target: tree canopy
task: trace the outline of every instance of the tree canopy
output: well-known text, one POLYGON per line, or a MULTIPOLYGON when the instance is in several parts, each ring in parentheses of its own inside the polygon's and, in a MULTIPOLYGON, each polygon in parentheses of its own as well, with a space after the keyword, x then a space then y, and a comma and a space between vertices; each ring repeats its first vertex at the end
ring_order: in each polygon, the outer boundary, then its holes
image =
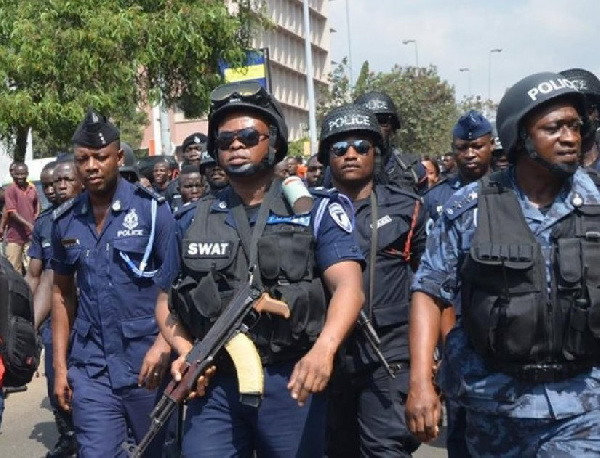
POLYGON ((166 104, 181 106, 188 115, 198 115, 206 111, 208 94, 220 81, 218 66, 219 58, 234 63, 241 63, 249 43, 249 27, 258 17, 251 11, 250 0, 237 0, 237 13, 231 14, 222 0, 147 0, 143 1, 121 0, 38 0, 34 2, 16 2, 12 0, 0 0, 0 120, 0 137, 16 142, 16 158, 24 155, 26 134, 31 126, 41 138, 50 138, 58 145, 67 144, 77 124, 89 105, 116 119, 130 119, 137 108, 163 98, 166 104))
POLYGON ((390 72, 370 72, 368 62, 363 63, 359 76, 354 87, 350 88, 346 70, 346 63, 344 59, 333 71, 331 77, 331 89, 321 94, 318 111, 319 120, 332 108, 343 103, 350 102, 363 93, 373 90, 377 90, 387 93, 393 100, 396 105, 401 122, 401 129, 397 132, 396 145, 405 150, 423 155, 438 156, 447 151, 451 143, 452 128, 460 115, 456 104, 454 88, 439 77, 436 67, 422 68, 394 66, 390 72))

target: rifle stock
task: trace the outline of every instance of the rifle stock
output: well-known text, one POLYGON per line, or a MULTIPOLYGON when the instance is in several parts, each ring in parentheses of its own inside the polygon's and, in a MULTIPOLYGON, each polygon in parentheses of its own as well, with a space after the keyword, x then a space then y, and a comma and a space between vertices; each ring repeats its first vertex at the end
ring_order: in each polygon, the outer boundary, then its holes
POLYGON ((236 294, 202 340, 197 340, 186 357, 185 367, 180 382, 172 380, 166 388, 161 398, 151 413, 151 427, 139 445, 124 443, 123 447, 131 458, 139 458, 170 417, 177 405, 182 403, 194 388, 199 377, 212 365, 217 354, 225 348, 231 356, 238 376, 241 402, 258 407, 262 398, 264 381, 262 365, 256 348, 252 342, 244 333, 247 329, 243 321, 250 313, 272 313, 289 319, 290 313, 289 307, 283 302, 272 298, 266 293, 260 291, 246 283, 236 294))

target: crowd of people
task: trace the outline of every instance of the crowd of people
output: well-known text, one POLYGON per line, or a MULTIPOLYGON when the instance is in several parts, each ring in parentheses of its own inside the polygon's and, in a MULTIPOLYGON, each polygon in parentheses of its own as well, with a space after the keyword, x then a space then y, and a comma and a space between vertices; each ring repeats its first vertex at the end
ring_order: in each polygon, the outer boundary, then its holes
POLYGON ((153 440, 143 456, 165 456, 167 448, 188 457, 409 457, 421 444, 439 436, 445 403, 448 456, 556 457, 600 455, 600 293, 600 187, 598 142, 600 82, 590 71, 574 69, 559 73, 537 73, 523 78, 508 90, 499 104, 495 125, 477 110, 462 114, 453 128, 451 151, 425 155, 402 151, 394 135, 403 126, 392 99, 383 92, 369 92, 328 112, 322 121, 318 151, 306 160, 288 155, 288 130, 279 102, 253 81, 225 84, 212 92, 207 134, 193 133, 182 143, 182 165, 167 159, 154 162, 148 177, 141 174, 134 154, 110 119, 90 109, 72 137, 73 152, 45 166, 40 178, 49 209, 41 210, 36 190, 27 180, 27 166, 15 163, 11 170, 14 183, 5 189, 1 228, 10 262, 24 273, 34 295, 35 325, 42 337, 49 394, 60 438, 47 457, 127 456, 124 444, 139 443, 151 426, 150 413, 170 379, 180 380, 187 368, 186 354, 203 339, 244 284, 287 304, 289 317, 257 312, 243 330, 256 346, 263 368, 264 391, 258 404, 240 398, 236 366, 226 351, 219 352, 191 390, 182 419, 174 418, 153 440), (285 184, 300 179, 313 205, 299 214, 285 184))

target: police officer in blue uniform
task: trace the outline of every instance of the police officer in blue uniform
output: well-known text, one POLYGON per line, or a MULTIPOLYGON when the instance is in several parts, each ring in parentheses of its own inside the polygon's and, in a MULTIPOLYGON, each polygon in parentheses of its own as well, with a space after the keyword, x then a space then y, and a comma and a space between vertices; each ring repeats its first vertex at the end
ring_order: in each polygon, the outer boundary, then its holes
POLYGON ((482 114, 474 110, 471 110, 459 118, 453 130, 453 141, 452 146, 456 163, 457 174, 448 177, 427 191, 424 196, 425 207, 434 222, 438 219, 443 206, 457 190, 487 174, 489 170, 494 146, 494 139, 492 135, 492 125, 482 114))
POLYGON ((200 172, 204 177, 208 185, 208 192, 215 195, 227 186, 229 182, 224 170, 219 166, 214 158, 206 151, 202 154, 202 159, 200 165, 200 172))
POLYGON ((31 244, 28 253, 31 259, 26 277, 25 277, 32 289, 34 300, 34 306, 35 326, 40 328, 41 339, 45 349, 45 374, 47 381, 48 396, 52 407, 59 436, 58 440, 53 449, 47 453, 46 458, 68 457, 76 453, 77 447, 74 434, 74 430, 71 413, 60 408, 54 394, 54 377, 52 353, 53 354, 51 320, 47 319, 51 311, 53 271, 50 266, 52 256, 51 247, 52 215, 57 206, 73 198, 81 192, 81 186, 72 158, 54 163, 51 177, 52 181, 52 194, 45 194, 53 206, 42 212, 35 221, 31 244))
POLYGON ((370 320, 380 340, 379 350, 392 368, 394 379, 387 371, 364 334, 364 322, 360 322, 345 345, 340 366, 330 390, 328 458, 411 456, 420 444, 406 426, 404 418, 404 403, 408 389, 409 354, 408 347, 408 317, 410 298, 410 283, 425 247, 426 239, 425 228, 427 217, 419 197, 402 187, 378 183, 382 170, 376 170, 376 163, 384 146, 383 137, 376 119, 370 111, 360 105, 344 105, 333 110, 325 116, 322 125, 318 156, 320 162, 330 167, 335 188, 349 197, 354 204, 356 225, 355 232, 367 264, 363 274, 363 284, 368 297, 363 306, 364 316, 370 320))
POLYGON ((548 72, 528 76, 509 89, 500 102, 497 115, 498 134, 511 162, 510 168, 462 188, 449 201, 428 240, 427 249, 413 284, 410 344, 412 365, 407 417, 411 430, 423 440, 430 440, 438 434, 440 403, 432 384, 432 355, 439 331, 441 309, 450 304, 462 309, 461 319, 447 337, 438 382, 445 395, 467 408, 467 443, 472 456, 532 457, 593 456, 600 455, 600 365, 599 286, 600 248, 596 235, 600 230, 600 194, 594 176, 580 168, 581 141, 588 130, 583 96, 566 77, 548 72))
POLYGON ((348 200, 336 192, 322 191, 314 196, 312 210, 298 215, 292 210, 294 199, 284 197, 281 181, 274 179, 274 165, 284 159, 287 149, 287 129, 279 103, 256 82, 221 85, 211 93, 208 149, 229 176, 230 185, 216 196, 209 195, 198 201, 195 214, 179 220, 190 225, 183 228, 182 275, 173 292, 172 311, 162 310, 161 330, 181 356, 174 364, 172 371, 176 377, 194 338, 202 338, 239 286, 249 281, 287 303, 291 312, 290 319, 262 316, 248 332, 258 349, 264 368, 264 397, 259 408, 240 403, 236 376, 227 353, 216 358, 216 371, 206 390, 199 388, 202 395, 188 402, 183 447, 183 456, 221 457, 226 456, 253 457, 322 456, 324 447, 326 404, 325 389, 329 381, 336 352, 356 321, 364 298, 360 284, 362 256, 353 236, 352 209, 348 200))
MULTIPOLYGON (((86 189, 80 196, 62 205, 55 211, 52 238, 52 267, 54 271, 54 290, 52 320, 54 352, 55 391, 60 407, 72 411, 78 445, 78 455, 84 457, 125 456, 122 446, 131 433, 135 441, 140 440, 149 427, 149 415, 156 397, 155 391, 168 366, 170 347, 159 334, 154 312, 159 291, 168 291, 177 272, 178 264, 174 221, 167 205, 156 195, 140 185, 131 184, 119 175, 119 165, 124 158, 119 143, 119 131, 103 116, 90 109, 73 136, 75 165, 86 189), (75 301, 76 287, 79 294, 76 306, 75 301), (70 350, 67 364, 67 348, 70 342, 70 350), (71 328, 74 336, 69 339, 71 328)), ((153 456, 160 456, 161 448, 158 444, 150 449, 153 456)))
POLYGON ((370 91, 359 96, 353 103, 364 106, 375 114, 381 128, 385 145, 383 149, 382 160, 383 168, 386 173, 382 178, 386 177, 394 184, 407 187, 415 191, 419 188, 420 177, 417 169, 420 164, 420 158, 418 154, 402 151, 393 143, 395 134, 400 128, 401 124, 397 109, 392 99, 388 94, 377 91, 370 91))

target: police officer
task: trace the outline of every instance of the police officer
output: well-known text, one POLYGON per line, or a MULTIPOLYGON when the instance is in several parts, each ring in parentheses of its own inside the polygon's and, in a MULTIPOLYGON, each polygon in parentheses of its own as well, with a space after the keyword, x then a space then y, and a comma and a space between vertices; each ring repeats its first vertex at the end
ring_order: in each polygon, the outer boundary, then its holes
POLYGON ((372 91, 361 95, 355 100, 354 104, 363 105, 374 113, 380 125, 384 139, 385 147, 383 150, 382 161, 386 173, 390 181, 399 185, 408 187, 414 190, 419 182, 419 178, 416 171, 416 167, 420 162, 420 157, 416 154, 409 153, 401 151, 393 144, 394 135, 401 125, 396 106, 390 96, 382 92, 376 91, 372 91))
POLYGON ((437 220, 442 210, 443 206, 456 191, 466 185, 479 179, 489 172, 494 142, 492 135, 492 125, 482 114, 474 110, 471 110, 460 117, 453 129, 453 141, 452 146, 455 156, 458 174, 447 178, 429 190, 424 196, 425 207, 433 221, 437 220))
MULTIPOLYGON (((79 456, 125 456, 122 446, 131 431, 134 440, 139 440, 149 428, 149 415, 156 396, 155 389, 167 369, 170 348, 159 334, 154 311, 159 290, 168 290, 176 274, 178 263, 174 222, 168 207, 161 198, 140 185, 132 184, 119 176, 119 165, 124 158, 119 145, 119 131, 103 116, 90 109, 73 136, 75 163, 86 190, 81 195, 58 208, 55 213, 52 237, 52 267, 54 271, 54 290, 52 320, 54 352, 55 392, 62 409, 72 410, 79 456), (80 295, 76 306, 74 300, 76 287, 80 295), (70 342, 69 360, 67 365, 67 348, 70 342), (71 327, 75 332, 69 340, 71 327)), ((161 447, 155 446, 150 450, 159 457, 161 447)))
POLYGON ((212 156, 206 151, 202 155, 202 159, 200 165, 200 172, 204 177, 208 185, 208 192, 216 195, 230 183, 222 167, 220 167, 212 156))
POLYGON ((567 78, 585 95, 587 112, 590 125, 587 137, 582 140, 583 165, 600 172, 600 149, 598 136, 597 134, 600 127, 600 80, 592 73, 584 69, 578 68, 572 68, 559 73, 567 78))
POLYGON ((123 152, 123 160, 119 168, 119 172, 123 178, 131 183, 135 183, 140 181, 140 175, 139 168, 137 164, 137 160, 133 151, 130 145, 125 142, 121 142, 121 149, 123 152))
POLYGON ((456 162, 454 150, 446 153, 442 156, 441 161, 443 168, 441 174, 443 178, 448 178, 456 173, 456 162))
POLYGON ((51 256, 51 237, 52 215, 58 205, 65 202, 79 194, 81 190, 81 184, 77 176, 75 166, 72 160, 61 161, 53 163, 50 176, 52 188, 51 193, 48 186, 44 186, 44 193, 53 206, 42 212, 35 221, 31 245, 27 254, 31 257, 26 279, 32 289, 34 300, 34 308, 35 326, 40 328, 41 339, 45 349, 45 374, 47 381, 47 389, 59 435, 58 440, 53 449, 47 453, 46 458, 68 457, 75 454, 77 449, 71 413, 60 408, 54 394, 54 383, 52 335, 51 324, 48 318, 51 310, 52 298, 52 284, 53 272, 50 266, 51 256))
POLYGON ((323 164, 319 161, 317 153, 316 155, 311 156, 307 162, 306 182, 309 187, 317 187, 321 185, 322 180, 323 164))
POLYGON ((600 192, 588 174, 579 167, 581 142, 586 133, 586 113, 583 96, 566 77, 552 73, 538 73, 524 78, 507 91, 499 104, 497 116, 499 136, 512 164, 509 169, 461 188, 448 202, 428 241, 427 249, 414 280, 410 327, 411 379, 407 413, 410 429, 423 440, 430 440, 438 434, 439 400, 432 384, 432 354, 439 333, 440 309, 452 303, 463 311, 461 319, 447 337, 438 382, 445 395, 459 402, 467 408, 467 444, 472 455, 514 457, 596 456, 600 454, 600 409, 599 326, 596 317, 600 308, 598 289, 600 247, 594 234, 600 231, 600 192))
POLYGON ((385 146, 377 120, 369 110, 360 105, 345 105, 330 111, 323 120, 318 153, 318 160, 330 167, 335 188, 349 197, 354 205, 356 226, 355 231, 368 267, 363 271, 363 285, 369 297, 363 305, 364 314, 372 323, 381 341, 379 349, 396 375, 392 380, 366 339, 360 326, 356 328, 347 342, 340 369, 330 389, 328 458, 411 456, 420 444, 406 426, 404 418, 404 402, 408 388, 409 353, 408 348, 408 316, 410 297, 410 281, 425 248, 427 216, 417 195, 397 186, 376 183, 376 160, 385 146))
MULTIPOLYGON (((196 132, 185 138, 182 144, 182 150, 183 162, 180 166, 191 165, 200 166, 203 154, 206 150, 207 140, 207 136, 199 132, 196 132)), ((173 212, 177 210, 182 205, 181 198, 180 182, 178 178, 174 178, 169 184, 166 189, 164 196, 173 212)))
POLYGON ((216 196, 209 195, 198 201, 195 216, 181 221, 188 224, 182 244, 182 278, 173 294, 173 312, 158 309, 162 332, 181 356, 175 363, 172 372, 177 377, 194 338, 201 338, 240 285, 250 281, 287 303, 292 313, 289 321, 279 317, 261 317, 249 332, 259 351, 264 367, 264 398, 259 409, 240 404, 236 376, 227 355, 217 358, 217 370, 203 397, 188 402, 182 455, 214 457, 231 456, 252 457, 254 452, 259 456, 322 456, 324 446, 326 399, 323 392, 329 381, 335 353, 357 319, 363 297, 360 281, 362 256, 352 234, 351 204, 335 191, 316 194, 312 210, 304 214, 295 214, 282 192, 281 182, 274 179, 273 165, 283 160, 287 151, 287 129, 279 103, 256 82, 221 85, 211 93, 208 149, 229 176, 230 186, 216 196), (201 248, 219 246, 219 257, 201 248), (327 306, 325 285, 331 296, 327 306))

